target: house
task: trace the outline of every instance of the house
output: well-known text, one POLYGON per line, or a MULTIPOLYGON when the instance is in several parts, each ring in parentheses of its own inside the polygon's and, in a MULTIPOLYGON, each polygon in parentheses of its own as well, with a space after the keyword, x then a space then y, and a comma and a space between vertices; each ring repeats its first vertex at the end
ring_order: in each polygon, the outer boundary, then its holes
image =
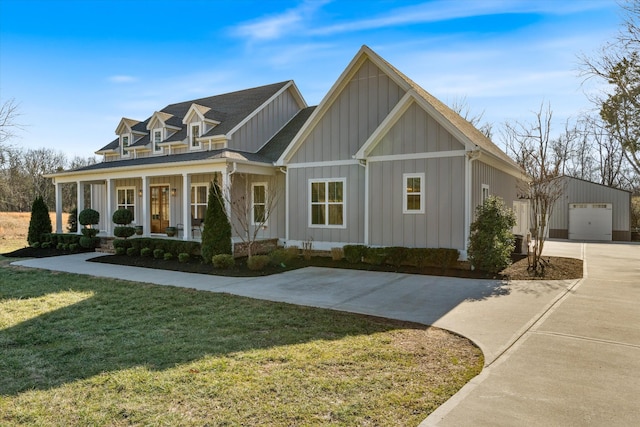
POLYGON ((548 238, 576 240, 615 241, 631 241, 631 199, 632 193, 626 190, 618 189, 572 177, 565 176, 561 178, 564 182, 562 186, 563 192, 556 202, 549 220, 548 238))
MULTIPOLYGON (((141 121, 123 118, 116 129, 117 138, 97 152, 105 157, 102 163, 53 175, 58 195, 62 184, 76 182, 80 201, 84 186, 91 185, 91 207, 101 212, 100 230, 112 234, 111 213, 120 207, 134 210, 136 224, 143 226, 145 234, 162 233, 166 225, 182 224, 182 239, 193 239, 191 223, 204 215, 208 184, 216 178, 233 201, 244 200, 250 205, 250 216, 260 215, 266 195, 276 196, 267 224, 260 231, 260 238, 278 238, 283 245, 301 245, 307 241, 320 250, 351 244, 378 246, 438 247, 459 249, 464 258, 474 209, 490 194, 497 195, 522 212, 520 225, 526 228, 527 209, 517 197, 517 185, 523 176, 520 167, 478 130, 391 65, 368 47, 363 45, 317 107, 308 107, 292 81, 170 105, 141 121)), ((61 216, 61 200, 57 198, 56 212, 61 216)))

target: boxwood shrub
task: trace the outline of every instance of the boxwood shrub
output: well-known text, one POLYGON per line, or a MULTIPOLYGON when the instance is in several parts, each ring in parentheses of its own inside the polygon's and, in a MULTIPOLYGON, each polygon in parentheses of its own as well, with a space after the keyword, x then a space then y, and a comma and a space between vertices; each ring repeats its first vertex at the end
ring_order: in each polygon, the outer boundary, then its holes
POLYGON ((357 263, 361 262, 363 257, 367 250, 367 246, 361 245, 345 245, 343 248, 345 259, 350 263, 357 263))
POLYGON ((265 255, 255 255, 247 259, 247 266, 250 270, 257 271, 261 271, 269 264, 270 260, 269 256, 265 255))
POLYGON ((229 254, 220 254, 212 256, 212 263, 214 268, 223 269, 228 269, 232 268, 235 264, 235 260, 233 256, 229 254))

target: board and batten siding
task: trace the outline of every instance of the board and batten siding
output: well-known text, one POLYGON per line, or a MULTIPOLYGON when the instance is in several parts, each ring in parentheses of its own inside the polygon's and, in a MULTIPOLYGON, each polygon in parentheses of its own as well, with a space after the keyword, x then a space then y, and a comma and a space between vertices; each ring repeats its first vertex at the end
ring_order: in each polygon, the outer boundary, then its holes
POLYGON ((464 218, 465 214, 464 203, 464 156, 442 158, 372 162, 369 166, 369 212, 370 244, 376 246, 396 246, 464 249, 464 218), (404 173, 425 173, 424 187, 425 207, 425 214, 403 214, 403 177, 404 173))
POLYGON ((231 136, 232 140, 229 144, 229 148, 251 152, 256 152, 274 135, 302 109, 292 94, 291 89, 283 92, 279 96, 266 106, 241 127, 231 136))
POLYGON ((452 136, 447 130, 414 102, 385 135, 371 152, 369 156, 399 155, 401 154, 459 150, 464 150, 464 145, 452 136))
POLYGON ((354 155, 393 108, 404 94, 403 90, 375 65, 367 59, 331 105, 292 158, 290 163, 296 163, 326 161, 349 159, 354 155))
POLYGON ((513 208, 513 202, 518 200, 518 179, 507 173, 485 163, 480 160, 477 160, 472 163, 472 206, 474 218, 476 207, 482 204, 482 184, 489 185, 489 194, 493 196, 497 196, 502 198, 506 207, 513 208))
POLYGON ((300 168, 290 168, 287 173, 289 182, 289 240, 299 241, 328 242, 348 244, 364 243, 364 166, 352 165, 300 168), (309 211, 310 207, 309 180, 321 178, 330 179, 337 179, 342 178, 346 179, 346 188, 344 189, 345 209, 344 215, 346 228, 325 228, 309 227, 309 211))
POLYGON ((549 222, 549 237, 554 238, 568 238, 569 218, 569 203, 610 203, 613 205, 612 212, 612 234, 613 240, 621 240, 626 241, 630 240, 630 213, 631 193, 627 191, 613 188, 598 184, 578 179, 565 177, 565 190, 563 195, 556 201, 552 215, 549 222))

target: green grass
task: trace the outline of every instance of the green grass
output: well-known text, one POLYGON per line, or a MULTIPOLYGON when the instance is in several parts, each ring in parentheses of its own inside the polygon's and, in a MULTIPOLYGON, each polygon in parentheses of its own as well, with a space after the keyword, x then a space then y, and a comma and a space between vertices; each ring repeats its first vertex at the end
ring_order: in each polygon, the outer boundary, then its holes
POLYGON ((481 352, 465 339, 438 329, 357 315, 178 288, 159 286, 10 267, 0 258, 0 425, 218 425, 416 425, 480 371, 483 363, 481 352))

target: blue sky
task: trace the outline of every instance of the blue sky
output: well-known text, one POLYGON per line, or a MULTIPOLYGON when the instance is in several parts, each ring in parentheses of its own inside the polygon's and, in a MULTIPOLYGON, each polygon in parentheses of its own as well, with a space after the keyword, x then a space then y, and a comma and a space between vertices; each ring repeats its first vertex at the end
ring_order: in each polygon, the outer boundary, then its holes
POLYGON ((591 107, 585 95, 578 72, 578 55, 593 53, 619 29, 620 9, 614 0, 538 0, 528 1, 472 0, 399 1, 319 0, 296 1, 118 0, 0 0, 0 101, 15 97, 21 111, 20 123, 26 126, 12 142, 26 148, 48 147, 85 158, 115 138, 115 129, 122 117, 143 120, 168 104, 291 79, 295 81, 309 105, 318 104, 363 43, 367 45, 446 104, 465 98, 473 114, 484 113, 483 120, 499 125, 508 120, 529 120, 542 102, 550 102, 558 128, 565 119, 591 107))

